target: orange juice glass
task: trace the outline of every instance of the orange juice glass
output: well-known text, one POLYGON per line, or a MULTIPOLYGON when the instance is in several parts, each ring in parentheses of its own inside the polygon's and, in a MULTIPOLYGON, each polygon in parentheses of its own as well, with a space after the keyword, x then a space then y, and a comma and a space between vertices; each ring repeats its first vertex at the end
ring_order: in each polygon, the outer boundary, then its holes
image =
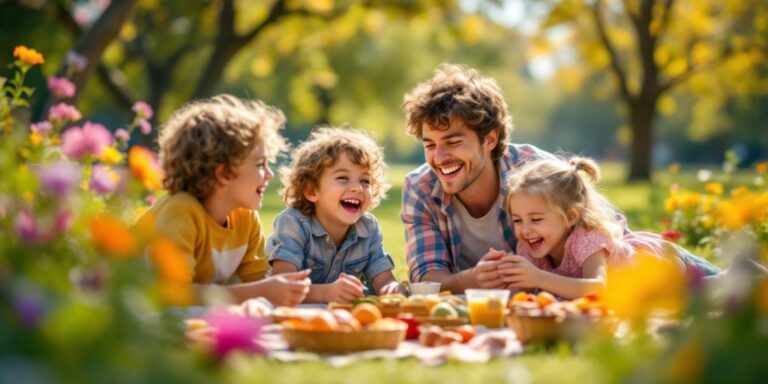
POLYGON ((504 326, 504 311, 507 306, 510 290, 482 289, 469 289, 465 291, 467 299, 470 321, 472 325, 482 325, 488 328, 500 328, 504 326))

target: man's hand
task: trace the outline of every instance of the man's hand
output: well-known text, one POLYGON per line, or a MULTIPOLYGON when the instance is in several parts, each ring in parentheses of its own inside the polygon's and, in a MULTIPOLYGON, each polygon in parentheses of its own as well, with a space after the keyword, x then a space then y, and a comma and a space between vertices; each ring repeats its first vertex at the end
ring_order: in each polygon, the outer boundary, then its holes
POLYGON ((385 295, 400 294, 405 295, 405 292, 401 284, 396 281, 391 281, 380 288, 377 294, 380 295, 385 295))
POLYGON ((262 285, 265 295, 270 302, 278 306, 295 306, 302 302, 308 293, 311 282, 308 276, 311 270, 298 271, 300 272, 286 273, 264 279, 262 285))
POLYGON ((502 257, 498 267, 498 271, 501 277, 501 281, 509 287, 526 288, 536 288, 540 282, 540 278, 539 274, 541 270, 536 267, 527 259, 521 256, 510 253, 502 257))
POLYGON ((470 270, 474 281, 473 287, 489 289, 503 288, 505 284, 501 279, 498 267, 501 262, 501 258, 505 255, 505 251, 498 251, 491 248, 478 262, 476 266, 470 270))
POLYGON ((365 286, 359 279, 353 276, 341 273, 339 277, 335 282, 326 285, 325 297, 324 301, 328 302, 349 303, 358 298, 364 297, 365 286))

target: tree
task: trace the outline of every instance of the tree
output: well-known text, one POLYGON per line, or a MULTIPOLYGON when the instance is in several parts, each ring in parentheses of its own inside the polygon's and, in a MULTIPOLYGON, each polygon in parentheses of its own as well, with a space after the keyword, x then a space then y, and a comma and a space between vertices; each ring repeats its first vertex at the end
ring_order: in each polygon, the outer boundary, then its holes
MULTIPOLYGON (((768 91, 758 80, 759 71, 768 61, 764 52, 768 46, 768 5, 761 0, 716 2, 701 0, 635 0, 613 1, 591 0, 562 0, 550 2, 541 26, 543 33, 537 42, 547 46, 546 33, 563 27, 570 32, 570 47, 579 59, 576 64, 592 70, 610 72, 616 92, 624 108, 631 135, 629 180, 649 179, 652 169, 651 159, 654 142, 655 119, 661 105, 673 103, 671 93, 688 85, 693 85, 684 90, 702 98, 711 97, 713 88, 702 84, 708 82, 721 86, 715 91, 748 94, 768 91), (739 78, 738 84, 729 80, 728 76, 739 78)), ((717 109, 724 105, 724 101, 713 106, 717 109)))

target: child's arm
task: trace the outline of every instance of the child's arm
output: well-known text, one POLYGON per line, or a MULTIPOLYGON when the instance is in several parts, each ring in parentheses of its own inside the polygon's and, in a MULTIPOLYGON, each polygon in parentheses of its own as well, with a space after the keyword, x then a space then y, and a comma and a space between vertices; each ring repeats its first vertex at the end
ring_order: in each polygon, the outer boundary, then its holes
POLYGON ((502 280, 512 287, 523 288, 540 288, 567 299, 574 299, 592 293, 601 293, 605 290, 607 270, 605 253, 600 251, 587 258, 582 266, 583 278, 566 277, 539 269, 528 260, 521 256, 509 254, 501 259, 505 262, 499 267, 499 271, 502 276, 502 280))
MULTIPOLYGON (((325 303, 332 302, 347 303, 351 302, 355 299, 364 296, 365 286, 355 277, 342 273, 338 279, 334 282, 329 284, 311 284, 304 302, 311 303, 325 303)), ((274 260, 272 266, 272 273, 275 275, 292 272, 296 272, 296 268, 292 263, 280 260, 274 260)))
POLYGON ((387 270, 373 277, 372 281, 374 289, 378 295, 397 294, 405 294, 405 293, 402 287, 397 281, 394 276, 391 270, 387 270))
MULTIPOLYGON (((309 290, 310 282, 308 277, 310 270, 283 274, 279 276, 273 276, 262 280, 245 283, 222 286, 239 302, 255 297, 262 296, 266 298, 275 305, 294 306, 302 302, 305 298, 309 290)), ((205 289, 206 285, 195 285, 200 290, 205 289)))

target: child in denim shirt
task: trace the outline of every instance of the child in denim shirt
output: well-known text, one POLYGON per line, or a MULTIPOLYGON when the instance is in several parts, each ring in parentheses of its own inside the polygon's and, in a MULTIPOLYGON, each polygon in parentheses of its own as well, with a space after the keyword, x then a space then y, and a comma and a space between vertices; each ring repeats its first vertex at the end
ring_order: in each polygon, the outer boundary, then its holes
POLYGON ((332 302, 347 303, 364 296, 367 290, 380 294, 403 293, 402 288, 396 281, 392 272, 394 265, 392 259, 383 249, 382 234, 375 217, 366 211, 377 206, 389 186, 384 183, 385 164, 382 151, 372 138, 360 132, 337 128, 326 127, 315 130, 307 141, 298 146, 292 154, 293 160, 289 168, 281 169, 283 185, 280 195, 289 208, 280 213, 275 220, 273 234, 267 241, 266 249, 273 275, 310 269, 311 288, 304 302, 332 302))

